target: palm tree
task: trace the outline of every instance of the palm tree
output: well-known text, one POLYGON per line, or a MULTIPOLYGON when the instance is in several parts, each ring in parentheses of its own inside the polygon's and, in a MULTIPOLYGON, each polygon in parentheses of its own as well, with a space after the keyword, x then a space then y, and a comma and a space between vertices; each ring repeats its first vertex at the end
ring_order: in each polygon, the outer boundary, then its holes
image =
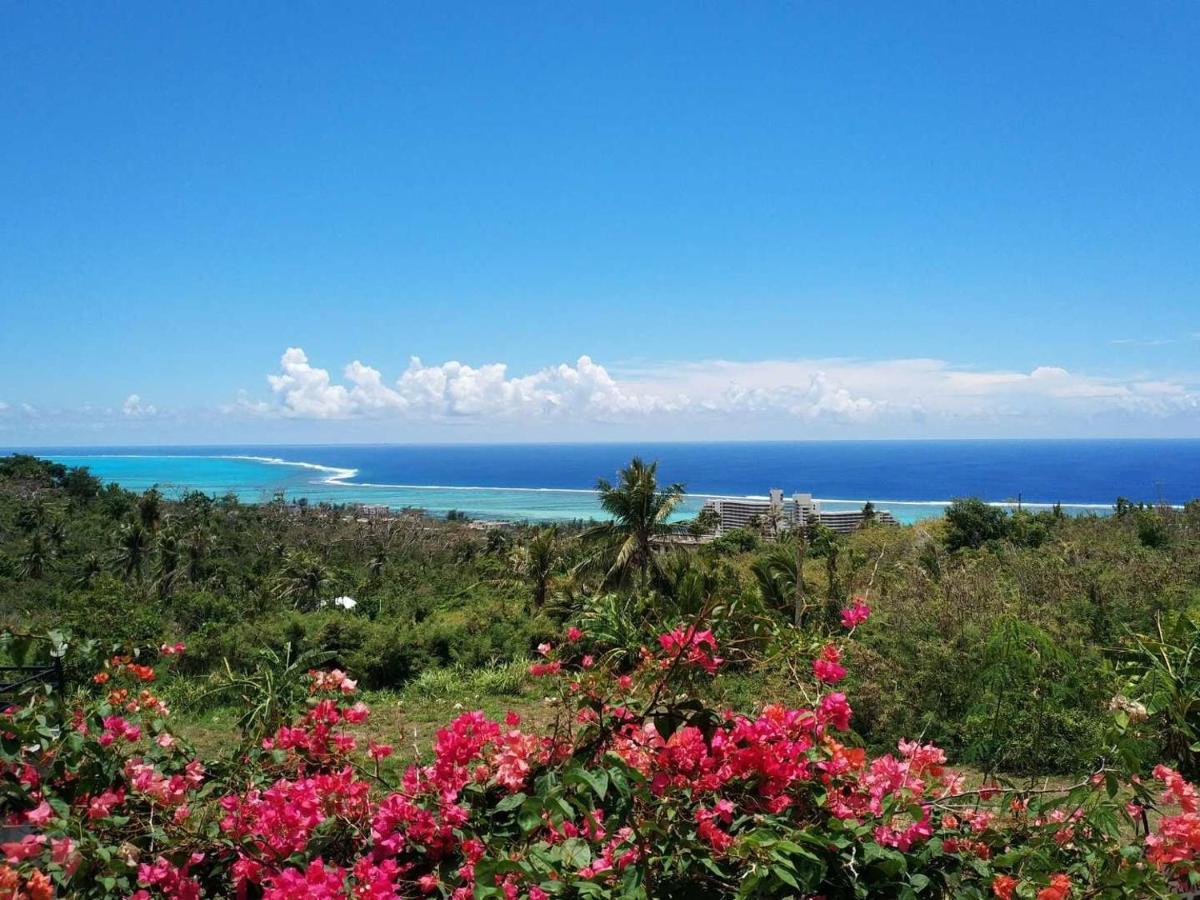
POLYGON ((45 574, 50 564, 50 551, 40 531, 35 531, 31 536, 29 548, 20 557, 20 572, 23 577, 34 579, 41 579, 45 574))
POLYGON ((171 594, 182 572, 182 561, 181 542, 173 529, 164 529, 159 535, 157 541, 157 549, 158 553, 155 584, 160 599, 165 598, 171 594))
POLYGON ((104 566, 100 555, 91 551, 80 560, 79 566, 72 579, 73 586, 82 590, 90 588, 94 580, 103 570, 104 566))
POLYGON ((531 539, 512 554, 511 559, 515 571, 530 582, 533 590, 533 603, 535 609, 541 609, 545 604, 553 577, 561 566, 562 558, 561 546, 556 525, 552 525, 537 531, 531 539))
POLYGON ((670 532, 667 520, 684 498, 684 490, 682 484, 674 483, 660 490, 657 480, 657 462, 647 464, 635 456, 628 466, 619 471, 616 485, 601 477, 597 483, 601 506, 613 519, 593 530, 592 535, 603 540, 611 554, 604 578, 606 584, 626 583, 635 572, 644 580, 659 569, 652 547, 653 537, 670 532))
POLYGON ((67 536, 67 531, 64 519, 60 516, 55 516, 47 522, 45 531, 47 539, 56 551, 61 551, 66 542, 67 536))
POLYGON ((708 534, 713 534, 719 529, 721 521, 720 515, 713 507, 706 506, 701 509, 697 515, 688 525, 688 533, 695 537, 701 537, 708 534))
POLYGON ((55 514, 57 510, 43 497, 37 496, 22 506, 17 513, 16 520, 19 527, 27 533, 43 530, 55 514))
POLYGON ((138 513, 142 527, 151 532, 157 531, 162 519, 163 510, 161 495, 156 488, 151 488, 140 497, 137 503, 138 513))
POLYGON ((276 595, 283 600, 289 600, 298 606, 303 600, 309 608, 315 606, 323 590, 332 577, 329 569, 313 554, 302 551, 288 551, 285 555, 282 570, 276 575, 276 595))
POLYGON ((186 559, 185 567, 188 581, 193 584, 199 584, 204 576, 205 564, 208 553, 210 538, 209 531, 202 525, 195 525, 188 534, 183 548, 186 559))
POLYGON ((367 569, 369 578, 372 584, 378 583, 382 578, 388 563, 388 548, 386 544, 378 543, 374 548, 367 561, 367 569))
POLYGON ((659 592, 673 604, 676 612, 687 615, 697 615, 718 592, 720 587, 717 569, 710 564, 704 563, 701 557, 684 549, 664 554, 660 569, 659 592))
POLYGON ((757 582, 764 604, 785 611, 790 605, 794 625, 800 626, 807 612, 808 606, 803 569, 809 545, 806 529, 793 529, 790 540, 773 544, 752 563, 751 571, 757 582))
POLYGON ((827 597, 828 614, 831 621, 836 621, 837 612, 840 608, 838 574, 838 569, 842 548, 838 534, 826 526, 818 524, 812 530, 810 542, 813 555, 824 559, 827 579, 827 597))
POLYGON ((114 554, 114 561, 124 577, 141 576, 150 548, 150 537, 147 530, 139 520, 122 526, 114 554))

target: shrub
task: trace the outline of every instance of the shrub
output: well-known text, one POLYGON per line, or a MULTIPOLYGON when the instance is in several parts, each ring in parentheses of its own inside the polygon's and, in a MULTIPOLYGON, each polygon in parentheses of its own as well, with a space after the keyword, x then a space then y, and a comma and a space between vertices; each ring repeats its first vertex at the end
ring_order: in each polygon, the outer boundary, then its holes
POLYGON ((977 549, 988 541, 1001 540, 1008 535, 1010 521, 1004 509, 991 506, 977 498, 956 499, 945 511, 945 519, 947 524, 945 540, 948 548, 954 550, 965 548, 977 549))
MULTIPOLYGON (((95 697, 65 705, 66 722, 52 726, 55 698, 34 695, 10 714, 0 749, 0 800, 29 835, 5 845, 0 884, 15 897, 44 900, 56 890, 76 898, 261 896, 265 900, 437 896, 454 898, 645 897, 994 897, 1166 896, 1173 882, 1196 876, 1200 849, 1200 801, 1195 788, 1166 766, 1154 768, 1155 788, 1108 766, 1065 788, 967 787, 936 746, 914 740, 873 759, 854 745, 849 701, 836 687, 843 677, 844 639, 812 645, 811 704, 795 708, 768 706, 748 717, 708 707, 696 690, 722 663, 713 634, 691 621, 662 634, 633 670, 621 675, 596 662, 589 637, 573 629, 558 648, 546 644, 529 672, 559 686, 564 715, 549 734, 525 730, 515 715, 498 724, 478 712, 463 713, 438 733, 430 762, 396 772, 384 763, 394 748, 371 743, 361 752, 355 733, 370 711, 354 698, 355 684, 341 671, 308 672, 307 695, 290 719, 225 761, 203 762, 169 728, 167 712, 152 690, 154 654, 112 656, 95 678, 95 697)), ((181 647, 163 646, 160 661, 168 664, 181 647)))
POLYGON ((519 662, 476 668, 455 667, 439 669, 427 669, 405 687, 405 695, 417 699, 460 699, 499 696, 514 696, 520 694, 528 681, 527 664, 519 662))

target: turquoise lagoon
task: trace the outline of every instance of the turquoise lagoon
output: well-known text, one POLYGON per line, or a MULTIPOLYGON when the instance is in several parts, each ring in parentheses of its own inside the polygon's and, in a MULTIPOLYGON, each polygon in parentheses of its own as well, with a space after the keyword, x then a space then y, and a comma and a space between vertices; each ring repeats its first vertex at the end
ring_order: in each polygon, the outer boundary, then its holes
MULTIPOLYGON (((281 493, 288 500, 306 499, 309 503, 360 504, 383 505, 394 509, 420 508, 438 516, 457 509, 474 518, 496 520, 561 521, 602 517, 595 490, 579 488, 498 487, 494 486, 380 484, 360 481, 357 469, 266 456, 210 455, 66 453, 58 452, 44 455, 69 466, 85 466, 103 480, 139 492, 155 487, 172 498, 192 490, 218 497, 232 494, 246 503, 267 502, 281 493)), ((899 501, 873 500, 877 508, 886 509, 904 523, 940 515, 947 501, 899 501)), ((677 520, 693 517, 710 494, 690 494, 673 517, 677 520)), ((821 500, 824 510, 860 510, 865 499, 826 499, 821 500)), ((1073 512, 1099 512, 1106 508, 1096 503, 1064 507, 1073 512)))

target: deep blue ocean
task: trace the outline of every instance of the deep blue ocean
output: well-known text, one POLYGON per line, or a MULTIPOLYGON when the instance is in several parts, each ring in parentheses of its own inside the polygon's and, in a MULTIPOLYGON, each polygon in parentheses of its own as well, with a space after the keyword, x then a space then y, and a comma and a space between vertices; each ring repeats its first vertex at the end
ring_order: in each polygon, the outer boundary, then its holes
MULTIPOLYGON (((598 512, 593 491, 597 477, 610 477, 635 454, 658 462, 661 480, 682 482, 691 495, 764 496, 771 487, 813 493, 830 509, 856 508, 869 499, 909 521, 938 513, 954 497, 977 496, 996 503, 1061 504, 1076 511, 1104 512, 1119 495, 1135 500, 1179 504, 1200 496, 1200 440, 990 440, 986 441, 900 441, 428 445, 356 445, 43 448, 24 450, 74 465, 87 465, 98 476, 136 490, 156 485, 169 492, 197 489, 214 494, 234 493, 246 501, 263 500, 282 490, 288 497, 420 507, 439 513, 453 508, 484 518, 558 519, 590 517, 598 512)), ((694 513, 702 498, 694 496, 682 513, 694 513)))

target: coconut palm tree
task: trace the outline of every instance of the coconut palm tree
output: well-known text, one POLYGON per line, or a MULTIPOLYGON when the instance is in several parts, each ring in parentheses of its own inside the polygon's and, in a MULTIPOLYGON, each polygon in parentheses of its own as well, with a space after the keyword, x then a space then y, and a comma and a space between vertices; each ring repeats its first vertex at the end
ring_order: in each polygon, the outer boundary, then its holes
POLYGON ((686 615, 697 615, 717 593, 720 585, 717 569, 697 555, 685 549, 678 549, 663 555, 658 587, 659 593, 673 604, 676 612, 686 615))
POLYGON ((315 607, 332 576, 330 571, 321 560, 312 554, 304 551, 288 551, 285 555, 282 568, 277 575, 275 581, 276 596, 283 600, 292 602, 297 606, 304 605, 310 608, 315 607))
POLYGON ((791 607, 793 622, 797 627, 802 624, 808 609, 808 602, 803 573, 803 569, 809 546, 806 530, 798 528, 788 535, 788 539, 771 545, 752 563, 751 570, 765 604, 776 609, 785 610, 791 607))
POLYGON ((838 571, 842 552, 842 543, 838 534, 826 526, 818 524, 811 529, 809 544, 813 556, 824 559, 826 572, 827 586, 826 596, 829 620, 836 621, 836 612, 840 609, 838 571))
POLYGON ((41 496, 36 496, 27 503, 23 504, 17 512, 16 521, 19 527, 28 534, 37 531, 42 531, 57 513, 56 508, 41 496))
POLYGON ((122 526, 118 537, 118 541, 113 558, 118 569, 125 578, 136 576, 140 578, 149 554, 151 541, 149 533, 140 520, 122 526))
POLYGON ((156 532, 162 520, 163 512, 162 497, 157 489, 151 488, 142 495, 137 502, 138 513, 142 527, 151 532, 156 532))
POLYGON ((60 516, 54 516, 47 523, 45 529, 46 538, 49 542, 56 552, 61 551, 67 540, 67 530, 65 520, 60 516))
POLYGON ((371 583, 375 584, 382 580, 385 571, 389 560, 388 546, 382 542, 375 545, 368 558, 367 565, 368 576, 371 583))
POLYGON ((51 551, 40 531, 36 531, 31 535, 29 547, 20 557, 20 572, 23 577, 33 579, 41 579, 45 574, 50 564, 51 551))
POLYGON ((616 485, 601 477, 597 483, 602 509, 612 517, 611 521, 592 530, 591 537, 599 540, 606 549, 604 582, 608 585, 626 583, 635 573, 646 581, 658 571, 652 544, 653 538, 669 532, 668 518, 684 499, 684 487, 677 482, 660 489, 657 480, 657 462, 646 464, 640 457, 634 457, 628 466, 619 470, 616 485))
POLYGON ((533 592, 533 604, 535 609, 540 609, 545 605, 552 580, 562 565, 562 550, 557 527, 553 525, 539 529, 529 541, 515 550, 510 557, 515 573, 529 581, 533 592))
POLYGON ((171 594, 183 571, 182 560, 182 543, 173 529, 164 529, 157 537, 157 553, 155 585, 160 599, 165 598, 171 594))
POLYGON ((95 578, 99 576, 104 568, 103 560, 99 554, 94 552, 89 552, 82 558, 76 571, 72 578, 73 587, 83 590, 90 588, 95 578))
POLYGON ((183 553, 185 560, 184 568, 189 582, 195 585, 200 583, 204 577, 210 542, 210 533, 204 525, 198 524, 189 531, 184 541, 183 548, 183 553))

